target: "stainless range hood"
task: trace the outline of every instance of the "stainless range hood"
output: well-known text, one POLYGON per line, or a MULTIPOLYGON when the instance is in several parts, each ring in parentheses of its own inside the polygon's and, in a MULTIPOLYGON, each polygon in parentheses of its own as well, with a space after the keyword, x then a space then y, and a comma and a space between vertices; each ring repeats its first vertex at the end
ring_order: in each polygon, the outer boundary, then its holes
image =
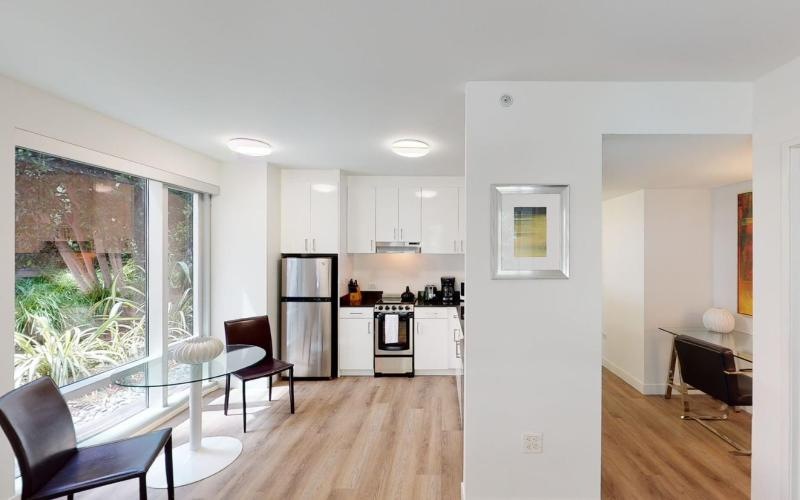
POLYGON ((387 241, 376 241, 375 246, 375 253, 421 253, 421 247, 420 242, 387 241))

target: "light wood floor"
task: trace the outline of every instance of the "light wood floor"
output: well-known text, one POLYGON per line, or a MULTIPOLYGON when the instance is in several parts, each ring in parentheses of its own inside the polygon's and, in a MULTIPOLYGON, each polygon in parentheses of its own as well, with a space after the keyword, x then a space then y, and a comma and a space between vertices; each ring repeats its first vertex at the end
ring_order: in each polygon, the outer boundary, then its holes
MULTIPOLYGON (((660 396, 644 396, 607 370, 603 370, 603 408, 602 493, 604 499, 730 499, 749 498, 750 482, 750 457, 731 455, 729 446, 697 423, 680 420, 681 408, 679 395, 667 400, 660 396)), ((750 415, 744 412, 732 413, 730 421, 710 423, 742 445, 750 446, 750 415)), ((692 408, 714 415, 719 407, 706 395, 691 396, 692 408)))
MULTIPOLYGON (((350 377, 320 382, 295 382, 296 414, 289 415, 287 386, 276 386, 273 398, 280 398, 266 407, 264 394, 248 387, 248 426, 248 433, 243 436, 241 414, 240 393, 231 393, 232 408, 227 417, 222 415, 222 391, 217 391, 205 399, 204 428, 206 435, 227 435, 242 438, 244 452, 233 465, 204 481, 176 489, 176 499, 449 499, 459 499, 462 473, 462 433, 460 426, 454 377, 421 377, 401 378, 350 377)), ((76 495, 78 499, 117 499, 137 498, 137 483, 130 481, 76 495)), ((169 423, 174 429, 175 444, 186 443, 188 427, 185 413, 169 423)), ((149 489, 149 498, 166 499, 164 490, 149 489)))

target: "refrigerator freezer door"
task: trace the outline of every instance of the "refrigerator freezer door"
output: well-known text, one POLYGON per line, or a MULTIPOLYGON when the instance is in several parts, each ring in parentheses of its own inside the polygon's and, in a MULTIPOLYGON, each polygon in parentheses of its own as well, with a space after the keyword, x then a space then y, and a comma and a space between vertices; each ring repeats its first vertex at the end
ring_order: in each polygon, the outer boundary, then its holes
POLYGON ((332 304, 328 302, 281 302, 281 323, 282 327, 281 344, 281 359, 294 364, 294 377, 331 377, 332 343, 332 327, 331 322, 332 304))
POLYGON ((282 262, 282 286, 281 297, 286 298, 331 298, 331 274, 332 260, 328 258, 311 258, 283 257, 282 262))

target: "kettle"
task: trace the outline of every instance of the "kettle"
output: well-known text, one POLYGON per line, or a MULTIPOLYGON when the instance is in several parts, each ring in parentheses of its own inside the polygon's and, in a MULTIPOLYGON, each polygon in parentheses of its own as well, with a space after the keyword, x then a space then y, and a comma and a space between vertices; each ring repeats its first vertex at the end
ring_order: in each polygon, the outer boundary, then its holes
POLYGON ((427 303, 436 300, 437 290, 436 286, 431 284, 426 284, 424 291, 424 299, 427 303))

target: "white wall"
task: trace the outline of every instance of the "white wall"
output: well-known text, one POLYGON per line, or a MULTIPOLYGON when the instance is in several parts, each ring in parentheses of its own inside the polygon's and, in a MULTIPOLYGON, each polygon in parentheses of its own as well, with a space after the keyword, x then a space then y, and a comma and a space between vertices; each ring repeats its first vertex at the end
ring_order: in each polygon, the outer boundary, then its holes
MULTIPOLYGON (((266 160, 224 164, 220 172, 220 194, 212 199, 211 258, 211 285, 212 295, 211 324, 212 334, 224 339, 224 321, 239 318, 268 314, 267 296, 268 262, 268 220, 272 218, 268 210, 268 185, 270 174, 266 160)), ((273 327, 273 338, 278 330, 273 327)))
POLYGON ((352 277, 358 280, 362 290, 379 290, 389 293, 402 293, 408 285, 413 293, 423 290, 426 284, 434 284, 441 289, 441 276, 456 276, 457 286, 464 280, 464 255, 406 254, 350 254, 351 265, 350 276, 342 277, 346 280, 352 277))
POLYGON ((470 209, 467 227, 466 277, 469 281, 470 306, 467 310, 465 451, 465 485, 467 498, 596 498, 600 497, 601 231, 601 189, 602 135, 606 133, 751 133, 752 85, 732 83, 645 83, 479 82, 466 85, 466 190, 470 209), (516 182, 571 184, 571 279, 504 281, 490 279, 490 184, 516 182), (522 432, 544 432, 544 454, 520 454, 522 432), (512 108, 500 107, 499 98, 505 92, 515 97, 512 108))
POLYGON ((712 304, 711 227, 711 194, 707 189, 647 189, 603 202, 603 304, 604 366, 644 394, 663 394, 671 347, 672 337, 657 328, 665 326, 700 326, 703 312, 712 304))
POLYGON ((622 196, 604 201, 602 208, 602 269, 603 291, 603 363, 610 370, 631 385, 642 391, 644 382, 644 266, 644 190, 622 196))
POLYGON ((280 262, 281 256, 280 245, 281 223, 281 171, 279 167, 270 165, 267 169, 267 220, 266 225, 267 229, 266 286, 267 311, 271 328, 274 352, 277 354, 279 350, 280 306, 280 262))
POLYGON ((656 189, 645 191, 645 211, 644 224, 645 240, 644 253, 645 257, 644 286, 645 299, 644 324, 645 341, 644 362, 645 371, 644 394, 663 394, 673 337, 657 330, 663 326, 700 326, 702 322, 702 313, 712 305, 711 226, 711 197, 708 189, 656 189))
MULTIPOLYGON (((0 76, 0 149, 3 153, 4 168, 0 180, 0 234, 5 235, 0 246, 0 261, 7 263, 0 267, 0 321, 6 325, 5 332, 13 332, 14 286, 14 269, 11 264, 14 258, 14 141, 15 129, 19 128, 90 149, 217 185, 219 165, 216 161, 123 123, 18 82, 0 76)), ((13 387, 13 335, 7 334, 0 343, 0 359, 7 360, 0 364, 0 394, 13 387)), ((0 452, 0 497, 10 497, 13 492, 12 456, 4 440, 0 440, 3 448, 0 452)))
MULTIPOLYGON (((797 476, 797 469, 792 473, 792 453, 795 454, 795 468, 800 459, 796 433, 800 422, 800 413, 791 404, 796 401, 798 379, 789 377, 799 360, 793 357, 790 339, 798 333, 790 331, 788 320, 789 291, 787 278, 790 272, 787 251, 782 240, 782 224, 789 199, 783 194, 782 159, 786 154, 784 146, 797 143, 800 136, 800 96, 797 91, 800 80, 800 58, 756 80, 754 98, 753 173, 754 211, 754 354, 757 358, 754 370, 754 396, 752 476, 752 497, 756 499, 797 498, 798 491, 789 491, 790 479, 797 476)), ((793 226, 800 223, 793 219, 793 226)))
POLYGON ((738 233, 737 229, 738 221, 738 194, 752 191, 752 181, 748 181, 720 187, 712 189, 712 222, 713 252, 712 256, 713 274, 713 306, 724 308, 733 313, 736 319, 736 330, 753 333, 753 316, 738 314, 737 286, 738 264, 737 247, 738 233))

